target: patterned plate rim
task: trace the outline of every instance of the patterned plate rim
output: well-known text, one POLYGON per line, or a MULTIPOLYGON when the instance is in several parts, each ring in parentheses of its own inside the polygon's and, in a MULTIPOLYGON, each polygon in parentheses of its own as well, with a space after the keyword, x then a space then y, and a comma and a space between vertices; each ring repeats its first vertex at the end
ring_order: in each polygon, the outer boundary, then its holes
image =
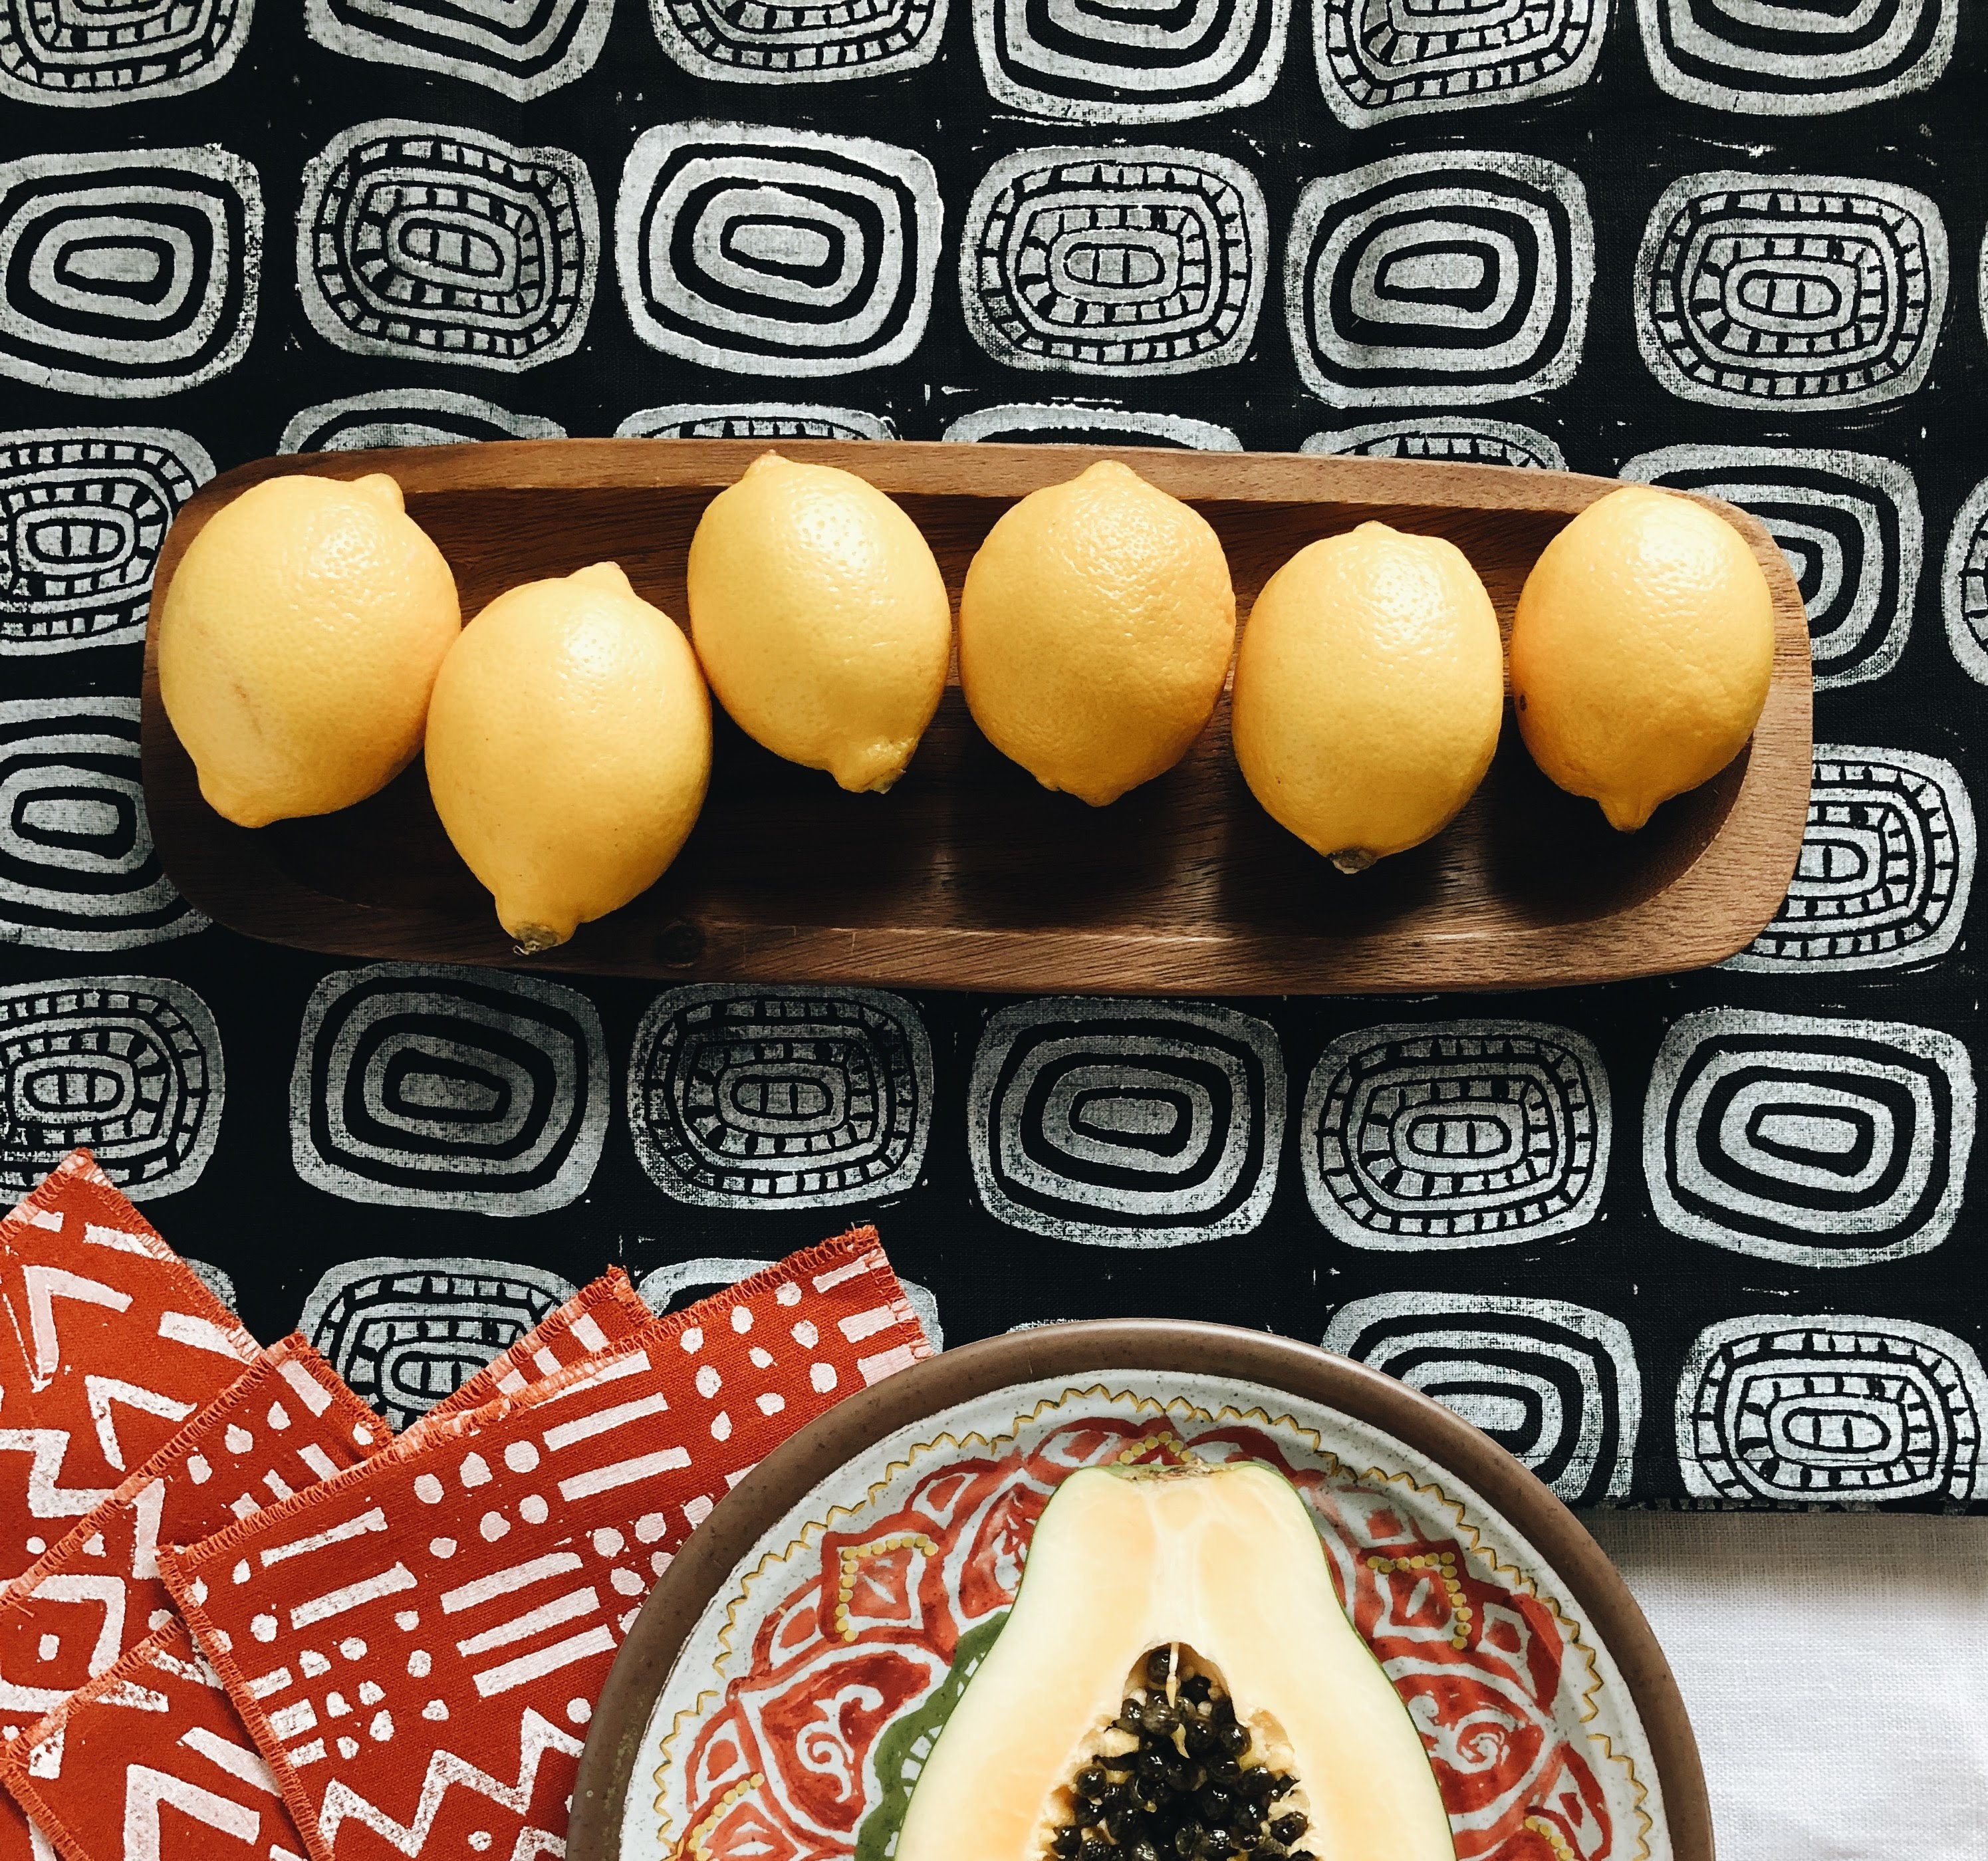
POLYGON ((944 1352, 849 1398, 783 1444, 721 1501, 652 1589, 610 1676, 590 1727, 571 1805, 570 1861, 619 1861, 625 1794, 644 1747, 652 1710, 679 1653, 707 1605, 797 1503, 850 1460, 900 1430, 1008 1386, 1130 1369, 1226 1378, 1257 1384, 1335 1410, 1398 1438, 1472 1490, 1533 1548, 1618 1670, 1642 1723, 1658 1775, 1675 1861, 1714 1861, 1709 1805, 1694 1736, 1678 1689, 1654 1634, 1607 1555, 1545 1485, 1483 1433, 1431 1399, 1362 1365, 1293 1340, 1194 1321, 1114 1320, 1069 1323, 1000 1336, 944 1352))

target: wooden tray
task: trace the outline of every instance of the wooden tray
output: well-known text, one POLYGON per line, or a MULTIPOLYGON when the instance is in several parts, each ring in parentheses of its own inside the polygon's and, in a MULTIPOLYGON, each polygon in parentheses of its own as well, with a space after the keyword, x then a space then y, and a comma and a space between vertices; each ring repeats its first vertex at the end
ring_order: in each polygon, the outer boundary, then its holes
MULTIPOLYGON (((677 863, 647 895, 530 964, 543 969, 672 977, 1104 993, 1360 993, 1547 986, 1679 971, 1714 963, 1745 947, 1775 913, 1790 878, 1805 825, 1810 765, 1810 660, 1804 609, 1785 559, 1755 519, 1714 504, 1747 540, 1773 587, 1778 628, 1772 690, 1750 748, 1710 784, 1665 805, 1638 834, 1615 834, 1593 803, 1564 795, 1536 770, 1509 719, 1494 768, 1465 813, 1432 842, 1349 878, 1274 824, 1250 797, 1232 756, 1226 699, 1208 732, 1177 768, 1102 810, 1043 789, 984 741, 952 686, 908 772, 888 797, 846 795, 825 775, 779 762, 718 716, 713 780, 702 819, 677 863)), ((1271 573, 1301 546, 1370 518, 1451 538, 1469 553, 1506 624, 1525 576, 1546 541, 1613 481, 1528 469, 1337 457, 1024 445, 782 441, 783 454, 852 469, 899 500, 928 537, 955 597, 973 551, 1011 500, 1111 455, 1203 511, 1224 542, 1242 612, 1271 573)), ((767 448, 756 441, 530 441, 267 459, 226 473, 189 501, 164 543, 154 585, 155 614, 187 545, 217 509, 248 486, 277 473, 392 474, 456 573, 466 615, 513 584, 612 557, 644 594, 681 621, 687 545, 705 504, 767 448)), ((154 631, 147 646, 143 730, 144 787, 164 868, 193 905, 238 932, 341 956, 519 966, 483 890, 455 857, 432 810, 419 765, 367 803, 336 815, 245 831, 208 809, 158 699, 154 631)))
POLYGON ((792 1534, 794 1522, 849 1462, 870 1463, 878 1443, 989 1392, 1053 1378, 1081 1389, 1127 1372, 1168 1394, 1186 1375, 1273 1390, 1382 1431, 1469 1488, 1476 1517, 1496 1518, 1524 1539, 1527 1576, 1558 1599, 1591 1643, 1606 1649, 1614 1670, 1606 1684, 1625 1692, 1640 1721, 1655 1775, 1645 1805, 1659 1817, 1648 1850, 1666 1861, 1715 1861, 1709 1804, 1692 1729, 1662 1650, 1618 1571, 1579 1521, 1540 1480, 1493 1440, 1431 1398, 1368 1367, 1293 1340, 1192 1321, 1127 1319, 1061 1324, 1006 1335, 943 1352, 847 1397, 781 1444, 722 1498, 660 1576, 627 1636, 590 1720, 571 1805, 569 1861, 628 1861, 623 1836, 631 1792, 645 1809, 654 1789, 650 1721, 671 1670, 712 1599, 792 1534))

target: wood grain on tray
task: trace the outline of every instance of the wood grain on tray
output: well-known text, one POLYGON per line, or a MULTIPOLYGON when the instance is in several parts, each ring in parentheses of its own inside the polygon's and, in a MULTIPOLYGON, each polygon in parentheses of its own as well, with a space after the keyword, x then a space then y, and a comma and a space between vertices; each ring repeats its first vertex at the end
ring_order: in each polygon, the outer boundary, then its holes
MULTIPOLYGON (((685 850, 656 887, 529 966, 660 977, 1116 993, 1347 993, 1548 986, 1674 972, 1714 963, 1746 947, 1784 896, 1806 824, 1810 760, 1810 668, 1807 616, 1786 560, 1757 520, 1716 504, 1747 540, 1774 591, 1777 634, 1772 689, 1750 748, 1712 783, 1665 804, 1639 834, 1615 834, 1594 804, 1557 790, 1533 766, 1509 717, 1493 770, 1461 817, 1431 842, 1348 878, 1275 824, 1249 795, 1229 748, 1227 703, 1179 766, 1105 810, 1044 790, 980 737, 953 685, 908 773, 888 796, 853 795, 759 749, 719 715, 710 797, 685 850)), ((1371 518, 1454 540, 1476 565, 1506 627, 1525 575, 1548 539, 1614 482, 1574 474, 1398 460, 1022 445, 779 441, 783 453, 855 470, 902 503, 929 540, 955 597, 978 543, 1011 501, 1110 455, 1200 509, 1221 535, 1243 615, 1260 586, 1299 547, 1371 518)), ((265 459, 218 478, 187 504, 164 544, 154 589, 155 614, 188 541, 225 502, 264 477, 299 470, 348 477, 387 470, 455 570, 466 618, 508 587, 610 558, 681 623, 688 543, 705 503, 769 446, 754 441, 529 441, 265 459)), ((158 699, 155 632, 147 641, 143 730, 144 784, 154 839, 169 876, 194 905, 233 929, 285 944, 346 956, 519 966, 485 893, 447 843, 418 764, 377 797, 341 814, 246 831, 208 808, 158 699)))

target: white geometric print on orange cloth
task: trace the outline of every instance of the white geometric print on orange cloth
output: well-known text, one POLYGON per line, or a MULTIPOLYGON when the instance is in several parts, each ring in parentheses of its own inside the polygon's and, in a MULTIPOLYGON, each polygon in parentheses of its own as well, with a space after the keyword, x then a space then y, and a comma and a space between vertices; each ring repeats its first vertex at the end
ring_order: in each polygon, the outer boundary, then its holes
POLYGON ((197 1412, 218 1398, 262 1353, 253 1339, 94 1164, 87 1151, 76 1151, 0 1222, 0 1299, 10 1322, 0 1325, 0 1388, 7 1392, 0 1417, 0 1571, 17 1575, 167 1443, 197 1412))
MULTIPOLYGON (((390 1438, 387 1426, 361 1403, 299 1335, 279 1342, 0 1595, 0 1737, 10 1741, 123 1656, 130 1647, 173 1619, 170 1597, 157 1575, 157 1545, 194 1543, 384 1448, 390 1438)), ((0 1858, 19 1832, 12 1805, 0 1802, 0 1858)))
MULTIPOLYGON (((691 1289, 715 1291, 732 1286, 776 1263, 759 1257, 704 1257, 660 1267, 645 1274, 636 1290, 644 1306, 659 1314, 666 1313, 691 1289)), ((934 1353, 943 1349, 943 1328, 935 1297, 928 1288, 900 1275, 898 1282, 917 1315, 934 1353)))
POLYGON ((774 1446, 837 1399, 928 1354, 928 1346, 871 1230, 862 1230, 794 1257, 524 1391, 429 1426, 363 1466, 259 1514, 189 1551, 160 1550, 161 1572, 275 1771, 316 1861, 392 1848, 407 1856, 556 1853, 591 1704, 654 1577, 723 1493, 774 1446))
POLYGON ((157 1576, 155 1553, 159 1544, 193 1544, 387 1447, 390 1433, 299 1336, 277 1345, 0 1595, 0 1735, 8 1737, 110 1666, 137 1640, 157 1629, 171 1600, 157 1576))
POLYGON ((411 1440, 446 1417, 482 1407, 499 1396, 512 1396, 590 1356, 610 1352, 652 1321, 655 1315, 620 1269, 612 1267, 574 1295, 411 1426, 401 1439, 411 1440))
MULTIPOLYGON (((303 1861, 304 1847, 265 1761, 255 1751, 215 1671, 195 1650, 184 1625, 174 1619, 62 1705, 32 1733, 0 1754, 0 1781, 39 1826, 52 1832, 65 1861, 303 1861)), ((51 1861, 46 1839, 33 1850, 36 1861, 51 1861)))

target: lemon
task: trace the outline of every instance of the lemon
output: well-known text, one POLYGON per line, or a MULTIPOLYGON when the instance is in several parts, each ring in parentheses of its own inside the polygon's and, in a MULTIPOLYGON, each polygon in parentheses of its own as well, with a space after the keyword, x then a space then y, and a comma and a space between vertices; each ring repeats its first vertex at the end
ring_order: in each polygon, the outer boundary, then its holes
POLYGON ((342 809, 378 790, 407 765, 418 750, 434 673, 462 624, 454 578, 440 550, 404 512, 400 486, 389 475, 377 474, 347 482, 305 474, 271 479, 244 492, 216 513, 191 542, 171 581, 159 621, 158 670, 165 712, 195 765, 203 797, 224 817, 245 827, 342 809))
POLYGON ((711 746, 708 697, 689 641, 668 616, 637 596, 617 564, 603 562, 562 577, 527 583, 496 597, 463 629, 435 681, 427 740, 427 773, 436 810, 456 850, 494 897, 499 919, 524 955, 551 948, 647 888, 670 865, 695 824, 708 782, 711 746))
POLYGON ((1174 766, 1205 727, 1219 695, 1235 641, 1235 603, 1226 559, 1215 533, 1199 514, 1115 461, 1100 462, 1069 482, 1030 492, 999 518, 970 564, 959 604, 959 669, 963 693, 975 722, 995 746, 1050 787, 1101 806, 1174 766))
POLYGON ((1598 800, 1611 825, 1626 832, 1640 827, 1662 801, 1705 782, 1727 764, 1749 739, 1764 705, 1773 665, 1774 611, 1767 580, 1743 539, 1716 513, 1681 496, 1633 485, 1609 493, 1581 512, 1545 548, 1529 576, 1519 601, 1510 645, 1513 692, 1523 736, 1537 765, 1562 789, 1598 800))
POLYGON ((1482 780, 1494 754, 1503 716, 1503 660, 1495 609, 1469 560, 1450 542, 1371 523, 1304 547, 1276 572, 1259 594, 1242 634, 1232 695, 1232 729, 1237 758, 1251 791, 1276 821, 1350 872, 1426 841, 1456 816, 1482 780))
POLYGON ((859 476, 833 467, 794 462, 769 452, 708 505, 692 538, 688 565, 688 612, 696 651, 718 699, 742 729, 778 756, 830 773, 844 790, 884 791, 904 773, 942 695, 951 650, 951 611, 944 581, 928 545, 902 509, 859 476))

